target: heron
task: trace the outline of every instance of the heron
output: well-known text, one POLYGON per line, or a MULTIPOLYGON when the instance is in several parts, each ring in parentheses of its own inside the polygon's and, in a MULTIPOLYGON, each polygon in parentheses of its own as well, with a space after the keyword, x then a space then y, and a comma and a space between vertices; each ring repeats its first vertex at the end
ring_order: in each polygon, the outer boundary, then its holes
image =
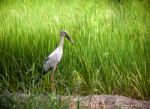
MULTIPOLYGON (((62 30, 64 31, 60 31, 60 39, 59 43, 57 47, 45 60, 43 64, 42 71, 42 75, 45 75, 47 72, 52 71, 50 79, 51 81, 51 88, 52 92, 55 92, 55 87, 54 80, 55 82, 54 74, 58 64, 60 63, 63 53, 64 39, 65 38, 67 38, 74 46, 74 42, 73 40, 66 31, 62 30)), ((38 77, 38 82, 39 80, 41 77, 41 75, 39 79, 38 77)))

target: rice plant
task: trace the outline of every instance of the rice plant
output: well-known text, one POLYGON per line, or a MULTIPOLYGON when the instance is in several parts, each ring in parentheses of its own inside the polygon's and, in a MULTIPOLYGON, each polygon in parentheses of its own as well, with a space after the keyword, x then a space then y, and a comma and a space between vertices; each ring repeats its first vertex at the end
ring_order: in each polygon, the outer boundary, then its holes
POLYGON ((0 3, 0 92, 2 93, 6 90, 13 92, 21 91, 25 93, 39 93, 47 91, 50 91, 50 83, 49 79, 50 73, 44 76, 44 79, 37 85, 35 85, 35 77, 39 74, 38 70, 42 65, 43 61, 48 54, 51 53, 58 43, 59 39, 59 30, 67 30, 68 32, 73 38, 75 42, 75 46, 71 47, 70 43, 65 42, 63 59, 59 65, 55 75, 57 87, 57 93, 65 95, 76 94, 82 95, 93 94, 115 94, 128 96, 141 99, 150 99, 150 29, 150 4, 149 0, 145 0, 141 1, 137 0, 104 0, 100 1, 94 0, 90 1, 77 0, 71 1, 67 0, 63 1, 59 0, 47 0, 43 1, 37 0, 22 0, 24 1, 16 0, 2 0, 0 3))

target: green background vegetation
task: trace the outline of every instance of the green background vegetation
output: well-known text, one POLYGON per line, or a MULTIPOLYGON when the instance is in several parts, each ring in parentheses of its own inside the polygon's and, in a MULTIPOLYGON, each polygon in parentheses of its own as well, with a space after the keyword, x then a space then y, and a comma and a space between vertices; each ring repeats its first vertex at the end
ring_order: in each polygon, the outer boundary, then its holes
POLYGON ((65 41, 63 58, 57 69, 55 77, 56 79, 57 93, 67 95, 74 94, 84 95, 93 94, 112 94, 123 95, 135 98, 144 99, 150 99, 150 24, 150 4, 149 0, 98 0, 73 0, 64 0, 66 1, 58 0, 2 0, 0 3, 0 94, 7 90, 11 92, 38 93, 49 91, 50 93, 50 82, 49 78, 50 74, 45 75, 43 80, 39 84, 35 85, 35 79, 38 74, 38 70, 42 65, 43 61, 54 49, 57 45, 59 40, 59 30, 67 30, 70 35, 75 40, 75 46, 72 46, 66 39, 65 41))

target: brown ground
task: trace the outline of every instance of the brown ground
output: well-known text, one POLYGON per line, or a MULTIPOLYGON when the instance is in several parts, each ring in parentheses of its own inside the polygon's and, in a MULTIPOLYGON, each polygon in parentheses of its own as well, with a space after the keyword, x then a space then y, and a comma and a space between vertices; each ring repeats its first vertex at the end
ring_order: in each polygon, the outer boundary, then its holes
MULTIPOLYGON (((63 105, 65 102, 68 106, 62 109, 64 109, 101 109, 150 109, 150 101, 142 101, 128 98, 128 97, 113 95, 100 95, 82 96, 56 96, 48 94, 42 94, 37 96, 33 95, 32 96, 30 95, 19 93, 7 93, 9 94, 4 94, 0 95, 0 109, 10 109, 11 106, 14 106, 14 102, 16 106, 15 109, 25 109, 26 107, 30 108, 29 107, 27 102, 34 98, 34 104, 36 101, 36 105, 38 104, 37 108, 35 109, 40 109, 40 105, 43 109, 48 109, 50 108, 46 108, 46 104, 52 102, 52 100, 58 101, 56 102, 59 103, 55 105, 63 105), (14 99, 15 101, 15 102, 13 101, 14 99), (44 106, 45 108, 43 108, 44 106)), ((53 105, 52 103, 51 105, 53 105)))
POLYGON ((123 96, 105 95, 95 95, 91 96, 77 97, 72 98, 70 104, 70 109, 77 109, 77 101, 80 101, 80 107, 83 109, 150 109, 150 101, 142 101, 131 99, 123 96))

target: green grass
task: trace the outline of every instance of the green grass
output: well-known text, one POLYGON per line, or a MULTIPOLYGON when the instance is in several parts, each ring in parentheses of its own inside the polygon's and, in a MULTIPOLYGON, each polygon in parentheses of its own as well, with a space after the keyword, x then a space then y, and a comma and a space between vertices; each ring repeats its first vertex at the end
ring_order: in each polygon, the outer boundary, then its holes
POLYGON ((23 1, 17 0, 14 1, 9 0, 0 1, 0 92, 2 93, 6 90, 12 92, 21 91, 25 93, 40 93, 46 91, 50 91, 50 83, 49 78, 50 74, 45 75, 44 80, 39 85, 35 85, 35 78, 38 74, 38 70, 46 56, 54 50, 58 43, 59 39, 59 30, 67 30, 74 40, 76 46, 72 46, 69 42, 65 40, 63 59, 59 65, 55 76, 56 78, 57 93, 66 95, 75 94, 83 95, 92 94, 114 94, 123 95, 135 98, 144 99, 150 99, 150 24, 150 4, 149 0, 127 0, 99 1, 95 0, 91 1, 76 0, 72 1, 66 0, 62 2, 61 0, 46 1, 24 0, 23 1))

